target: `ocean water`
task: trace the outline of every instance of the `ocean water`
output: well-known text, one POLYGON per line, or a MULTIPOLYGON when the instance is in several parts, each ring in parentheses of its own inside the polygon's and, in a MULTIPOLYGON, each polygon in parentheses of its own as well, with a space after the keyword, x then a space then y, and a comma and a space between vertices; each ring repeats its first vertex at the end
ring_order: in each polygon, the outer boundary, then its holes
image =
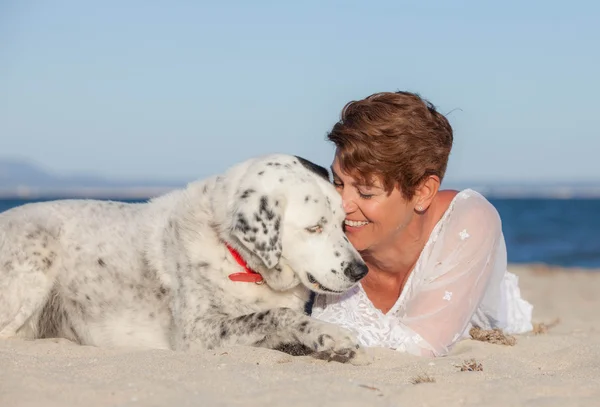
POLYGON ((590 268, 600 268, 600 199, 540 199, 490 199, 500 214, 507 246, 509 262, 518 263, 527 263, 536 262, 554 265, 590 268))
MULTIPOLYGON (((490 198, 490 202, 494 205, 500 214, 507 246, 509 263, 541 263, 569 267, 600 268, 600 199, 498 199, 490 198)), ((19 205, 35 201, 19 200, 0 200, 0 212, 19 205)), ((129 200, 120 200, 126 202, 141 202, 129 200)))

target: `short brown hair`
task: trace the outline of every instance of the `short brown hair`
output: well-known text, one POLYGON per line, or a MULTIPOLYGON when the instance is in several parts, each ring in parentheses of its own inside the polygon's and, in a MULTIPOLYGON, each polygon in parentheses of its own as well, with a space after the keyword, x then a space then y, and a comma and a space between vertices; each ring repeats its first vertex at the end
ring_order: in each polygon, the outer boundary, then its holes
POLYGON ((334 125, 327 138, 336 145, 341 168, 345 172, 365 182, 370 182, 374 176, 381 177, 386 192, 390 193, 397 184, 405 199, 412 199, 420 183, 428 176, 435 175, 443 179, 453 142, 453 131, 447 119, 428 101, 421 98, 418 94, 407 92, 384 92, 374 94, 362 100, 349 102, 342 110, 340 121, 334 125))

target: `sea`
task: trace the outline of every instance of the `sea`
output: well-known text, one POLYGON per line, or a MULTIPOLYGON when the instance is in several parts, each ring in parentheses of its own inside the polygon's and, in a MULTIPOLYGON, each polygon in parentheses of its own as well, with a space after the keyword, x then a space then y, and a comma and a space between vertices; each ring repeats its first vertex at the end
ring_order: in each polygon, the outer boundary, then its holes
MULTIPOLYGON (((500 215, 510 263, 536 263, 554 266, 573 267, 600 270, 600 199, 592 198, 569 199, 529 198, 499 198, 487 197, 496 208, 500 215)), ((0 199, 0 212, 4 211, 16 206, 49 199, 26 200, 16 199, 0 199)), ((111 199, 124 202, 144 202, 141 200, 111 199)))

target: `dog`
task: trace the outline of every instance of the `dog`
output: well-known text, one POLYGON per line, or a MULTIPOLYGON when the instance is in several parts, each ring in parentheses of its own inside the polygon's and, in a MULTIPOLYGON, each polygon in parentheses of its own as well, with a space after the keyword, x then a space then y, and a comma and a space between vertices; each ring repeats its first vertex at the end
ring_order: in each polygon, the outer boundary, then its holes
POLYGON ((143 203, 75 199, 26 204, 0 214, 0 337, 48 338, 62 337, 80 344, 102 347, 140 347, 188 351, 240 345, 264 347, 356 364, 369 363, 365 351, 350 332, 340 327, 311 318, 304 309, 312 293, 343 293, 367 275, 367 266, 345 236, 342 227, 344 216, 341 199, 330 182, 326 169, 300 157, 280 153, 248 159, 231 167, 222 174, 190 183, 183 189, 173 191, 143 203))

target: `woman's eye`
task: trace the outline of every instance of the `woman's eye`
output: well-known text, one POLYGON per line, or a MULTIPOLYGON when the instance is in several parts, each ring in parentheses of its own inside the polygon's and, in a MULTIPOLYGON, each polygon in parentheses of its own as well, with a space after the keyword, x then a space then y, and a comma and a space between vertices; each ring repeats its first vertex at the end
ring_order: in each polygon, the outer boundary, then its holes
POLYGON ((359 196, 363 199, 369 199, 373 197, 373 195, 371 194, 364 194, 359 191, 359 196))
POLYGON ((322 231, 322 226, 318 225, 314 225, 316 226, 309 227, 305 229, 307 232, 312 233, 321 233, 322 231))
POLYGON ((335 188, 340 188, 344 185, 343 184, 339 182, 335 182, 334 180, 333 184, 335 188))

